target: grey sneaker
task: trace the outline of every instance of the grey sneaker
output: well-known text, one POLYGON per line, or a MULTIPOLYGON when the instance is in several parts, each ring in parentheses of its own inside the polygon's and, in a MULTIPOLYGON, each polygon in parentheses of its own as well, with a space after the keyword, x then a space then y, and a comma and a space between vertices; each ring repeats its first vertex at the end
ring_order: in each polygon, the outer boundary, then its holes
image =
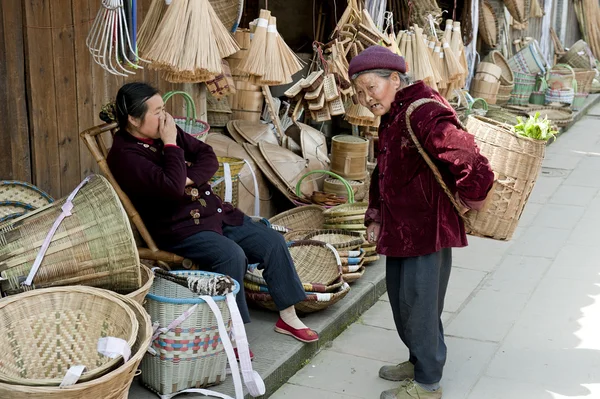
POLYGON ((414 379, 414 366, 409 360, 394 366, 384 366, 380 368, 379 373, 380 378, 392 381, 403 381, 409 379, 414 379))
POLYGON ((383 391, 380 396, 380 399, 442 399, 442 389, 441 387, 435 391, 427 391, 422 388, 412 380, 408 380, 401 384, 399 388, 383 391))

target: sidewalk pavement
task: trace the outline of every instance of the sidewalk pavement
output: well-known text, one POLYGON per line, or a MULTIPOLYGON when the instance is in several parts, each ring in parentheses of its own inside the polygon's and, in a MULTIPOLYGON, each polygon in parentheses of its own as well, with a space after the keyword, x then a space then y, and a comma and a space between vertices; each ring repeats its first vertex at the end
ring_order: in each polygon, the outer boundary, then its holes
MULTIPOLYGON (((448 351, 448 358, 442 383, 445 399, 513 399, 600 398, 600 200, 600 105, 596 105, 553 144, 548 147, 542 173, 529 200, 513 240, 505 242, 470 237, 470 247, 454 250, 454 263, 443 315, 448 351)), ((396 333, 387 297, 383 295, 379 301, 273 395, 273 399, 305 399, 378 398, 381 391, 398 385, 378 378, 378 369, 385 364, 395 364, 407 359, 408 352, 396 333)))

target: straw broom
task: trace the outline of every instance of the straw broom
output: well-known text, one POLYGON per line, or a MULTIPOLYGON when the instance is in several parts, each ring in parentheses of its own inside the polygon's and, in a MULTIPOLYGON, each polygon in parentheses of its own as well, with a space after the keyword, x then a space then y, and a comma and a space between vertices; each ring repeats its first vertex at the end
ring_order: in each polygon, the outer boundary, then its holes
POLYGON ((178 0, 167 7, 167 10, 157 29, 152 42, 148 44, 149 48, 145 57, 152 62, 150 65, 150 69, 167 70, 177 67, 177 63, 180 55, 184 52, 186 32, 186 28, 188 19, 186 12, 188 0, 178 0))
POLYGON ((289 71, 288 75, 291 81, 291 75, 296 73, 303 69, 305 62, 295 54, 287 44, 281 35, 276 31, 275 34, 276 34, 277 42, 280 53, 280 58, 284 66, 284 70, 289 71))
POLYGON ((405 59, 407 68, 407 72, 408 71, 414 72, 414 68, 413 53, 412 48, 413 50, 413 35, 409 32, 408 34, 407 32, 406 46, 405 59))
POLYGON ((138 50, 141 55, 144 55, 148 49, 154 35, 167 9, 167 6, 164 0, 153 0, 141 26, 138 33, 138 50))
POLYGON ((420 69, 423 73, 423 81, 435 90, 437 90, 437 83, 435 74, 432 68, 431 57, 423 33, 423 29, 415 25, 414 27, 415 31, 416 43, 417 43, 416 47, 419 60, 420 69))
POLYGON ((267 10, 261 10, 256 29, 252 41, 248 57, 240 67, 241 70, 251 75, 258 76, 263 76, 266 70, 265 59, 265 54, 267 34, 268 24, 271 13, 267 10))
POLYGON ((447 68, 448 74, 448 81, 455 81, 461 78, 463 73, 463 69, 460 64, 445 37, 442 41, 442 50, 444 54, 445 63, 447 68))
POLYGON ((284 83, 287 79, 284 73, 284 69, 282 65, 281 55, 276 33, 276 17, 270 17, 267 32, 265 52, 264 56, 265 58, 265 72, 260 81, 261 85, 279 85, 284 83))
POLYGON ((438 86, 438 90, 442 78, 439 69, 439 56, 435 52, 435 44, 436 44, 433 40, 429 42, 428 47, 429 51, 428 52, 429 59, 429 63, 433 72, 434 80, 438 86))
POLYGON ((407 49, 408 35, 406 31, 402 31, 400 35, 400 41, 399 48, 401 53, 406 56, 407 53, 407 49))
POLYGON ((464 50, 464 45, 462 39, 462 34, 460 26, 460 21, 454 21, 453 24, 451 44, 451 48, 457 57, 463 70, 463 74, 459 80, 459 86, 464 87, 466 83, 466 79, 468 74, 468 68, 466 60, 466 54, 464 50))
POLYGON ((206 7, 208 11, 210 22, 213 34, 216 40, 217 47, 219 50, 220 58, 225 58, 235 53, 240 50, 240 48, 228 29, 224 26, 221 20, 216 13, 208 0, 200 0, 200 2, 204 3, 203 7, 206 7))
POLYGON ((448 84, 448 74, 447 69, 444 58, 444 54, 441 50, 441 43, 437 42, 434 49, 434 61, 437 66, 437 69, 440 75, 440 81, 439 79, 438 89, 442 89, 439 91, 446 89, 448 84))

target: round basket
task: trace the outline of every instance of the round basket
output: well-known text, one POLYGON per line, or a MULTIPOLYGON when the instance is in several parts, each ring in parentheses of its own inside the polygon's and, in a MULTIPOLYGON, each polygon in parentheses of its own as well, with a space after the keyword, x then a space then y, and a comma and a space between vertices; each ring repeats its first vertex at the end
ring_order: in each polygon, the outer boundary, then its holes
POLYGON ((499 31, 498 26, 498 21, 494 10, 492 5, 486 0, 484 0, 480 11, 479 18, 479 34, 482 39, 488 46, 492 47, 496 47, 498 36, 499 31))
POLYGON ((269 219, 270 224, 284 227, 288 230, 295 230, 318 229, 323 228, 324 218, 323 214, 324 208, 317 205, 309 205, 301 207, 295 208, 277 215, 269 219))
POLYGON ((17 202, 3 201, 0 204, 0 222, 9 220, 14 219, 34 210, 35 208, 27 204, 17 202))
POLYGON ((34 387, 12 384, 0 383, 0 397, 15 399, 72 399, 91 398, 114 399, 127 399, 129 395, 129 389, 137 371, 138 366, 145 355, 152 336, 152 326, 150 317, 141 305, 129 298, 102 290, 96 289, 110 294, 119 299, 131 309, 135 315, 138 325, 138 330, 135 343, 132 347, 131 357, 127 362, 114 370, 103 376, 87 382, 80 382, 74 385, 63 387, 54 386, 42 387, 34 387))
POLYGON ((113 295, 104 291, 88 287, 78 286, 76 287, 59 287, 36 290, 5 298, 0 303, 0 343, 3 347, 12 349, 4 351, 0 363, 0 381, 12 384, 31 386, 58 386, 71 366, 83 365, 87 368, 78 381, 89 381, 109 372, 122 362, 122 357, 112 359, 99 353, 97 347, 99 339, 103 337, 115 337, 125 340, 131 348, 135 343, 138 332, 138 324, 134 311, 113 295))
POLYGON ((25 182, 10 180, 2 180, 0 183, 0 202, 10 202, 24 204, 34 209, 40 208, 53 202, 54 202, 53 198, 45 192, 35 186, 25 182))
POLYGON ((162 99, 165 103, 174 95, 179 95, 183 96, 186 103, 186 117, 174 117, 175 124, 185 132, 199 140, 204 141, 210 129, 209 123, 197 119, 196 108, 193 99, 188 93, 181 91, 172 91, 164 94, 162 99))
POLYGON ((593 70, 587 70, 579 68, 574 69, 575 77, 577 84, 578 93, 590 93, 593 81, 597 73, 593 70))
POLYGON ((368 147, 369 143, 366 139, 350 135, 337 135, 332 138, 331 145, 331 163, 330 167, 331 171, 347 179, 364 180, 367 175, 367 170, 366 166, 368 155, 368 147))
POLYGON ((546 118, 550 120, 559 127, 564 127, 570 124, 573 120, 573 112, 569 109, 565 109, 553 107, 533 107, 524 113, 530 116, 534 116, 538 111, 540 114, 540 118, 546 118))
POLYGON ((139 289, 132 292, 124 296, 133 300, 142 305, 144 304, 146 296, 150 290, 154 280, 154 274, 150 268, 143 264, 140 264, 141 272, 141 277, 142 285, 139 289))
POLYGON ((335 229, 333 230, 317 230, 305 236, 305 239, 319 241, 327 243, 338 249, 343 249, 347 250, 359 248, 365 241, 360 233, 346 231, 346 230, 335 229))
MULTIPOLYGON (((289 251, 292 258, 299 278, 306 292, 332 292, 340 286, 336 283, 339 279, 341 272, 337 256, 334 249, 330 246, 323 242, 309 240, 295 241, 288 244, 289 251)), ((262 270, 255 269, 246 273, 245 280, 264 286, 268 285, 262 275, 262 270)))
POLYGON ((287 241, 293 241, 304 240, 306 236, 315 231, 318 231, 318 229, 303 229, 301 230, 295 230, 289 231, 286 233, 284 233, 284 239, 287 241))
MULTIPOLYGON (((341 287, 334 292, 330 293, 307 293, 306 299, 294 305, 297 311, 304 314, 311 313, 325 309, 338 302, 346 296, 350 290, 350 286, 346 283, 343 283, 341 287)), ((246 296, 248 300, 264 308, 274 311, 278 311, 278 310, 270 294, 262 292, 255 292, 246 290, 246 296)))
POLYGON ((496 97, 496 105, 502 105, 507 104, 510 99, 512 91, 514 87, 514 83, 509 85, 500 85, 497 96, 496 97))
POLYGON ((504 125, 484 117, 474 116, 467 121, 467 130, 473 135, 482 155, 489 160, 492 169, 499 177, 494 184, 492 198, 489 205, 485 211, 469 211, 466 215, 467 223, 470 227, 470 234, 504 240, 511 239, 520 217, 540 172, 545 152, 546 142, 519 136, 512 132, 504 125))
POLYGON ((323 212, 325 218, 335 218, 348 216, 363 215, 365 214, 368 208, 368 204, 365 202, 361 202, 359 203, 349 204, 345 204, 334 207, 323 212))
POLYGON ((345 282, 349 284, 354 282, 361 278, 364 274, 366 269, 365 267, 361 265, 359 269, 357 271, 345 273, 342 276, 345 282))
POLYGON ((588 44, 583 40, 579 40, 571 46, 567 52, 557 61, 561 63, 565 63, 575 68, 581 68, 587 70, 594 68, 595 63, 593 54, 588 44))
POLYGON ((509 86, 514 84, 514 75, 506 59, 500 51, 494 50, 489 53, 490 54, 486 57, 486 61, 490 62, 500 67, 502 71, 500 78, 501 85, 505 86, 509 86))
POLYGON ((380 258, 381 257, 377 254, 369 256, 365 256, 364 261, 364 265, 368 265, 373 263, 379 260, 380 258))
MULTIPOLYGON (((323 190, 325 193, 329 193, 337 195, 339 197, 347 198, 348 196, 347 189, 343 182, 336 178, 329 177, 324 180, 323 190)), ((367 191, 366 185, 364 181, 349 180, 348 183, 351 187, 354 193, 354 197, 356 201, 361 201, 365 198, 367 191)))

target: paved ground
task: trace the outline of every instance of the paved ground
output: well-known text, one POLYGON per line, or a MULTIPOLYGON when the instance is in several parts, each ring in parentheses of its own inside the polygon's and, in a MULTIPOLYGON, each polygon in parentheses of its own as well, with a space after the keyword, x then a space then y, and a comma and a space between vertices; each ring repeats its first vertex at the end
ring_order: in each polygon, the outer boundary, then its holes
MULTIPOLYGON (((448 349, 448 359, 442 384, 445 399, 509 399, 600 398, 600 228, 600 104, 548 148, 543 171, 522 217, 516 237, 508 243, 472 238, 469 248, 455 251, 453 268, 444 316, 448 349)), ((377 377, 378 367, 406 360, 408 353, 395 332, 388 302, 384 294, 378 302, 271 397, 275 399, 306 399, 378 398, 380 391, 396 386, 377 377)))

